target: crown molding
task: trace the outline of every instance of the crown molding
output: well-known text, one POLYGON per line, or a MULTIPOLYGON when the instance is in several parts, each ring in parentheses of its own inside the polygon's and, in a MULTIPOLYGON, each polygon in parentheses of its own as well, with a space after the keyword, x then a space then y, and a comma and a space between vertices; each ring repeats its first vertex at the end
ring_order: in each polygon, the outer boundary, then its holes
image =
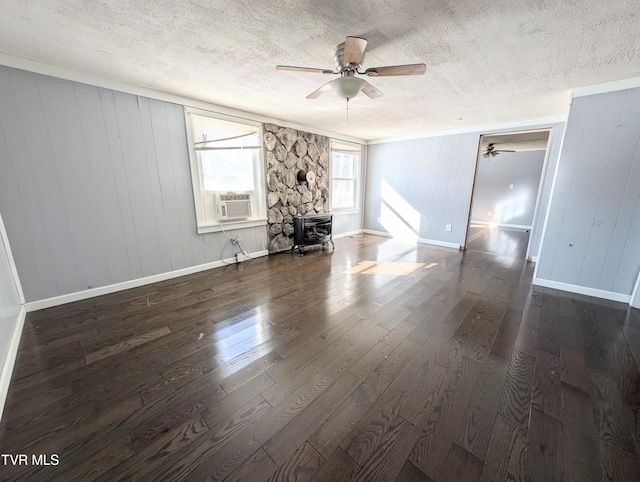
POLYGON ((473 133, 492 134, 509 130, 519 129, 532 130, 536 130, 553 127, 555 125, 566 122, 568 116, 564 115, 562 116, 557 116, 542 118, 531 119, 499 124, 491 124, 457 129, 438 131, 416 135, 385 138, 367 141, 367 145, 371 145, 402 141, 461 134, 473 133))
POLYGON ((364 145, 367 140, 309 126, 294 123, 281 119, 265 116, 259 114, 227 107, 196 99, 110 79, 38 61, 15 56, 0 52, 0 65, 58 78, 144 97, 217 113, 243 120, 265 123, 271 123, 336 139, 364 145))
POLYGON ((587 96, 604 93, 640 87, 640 76, 632 78, 598 84, 576 88, 572 90, 572 98, 587 96))

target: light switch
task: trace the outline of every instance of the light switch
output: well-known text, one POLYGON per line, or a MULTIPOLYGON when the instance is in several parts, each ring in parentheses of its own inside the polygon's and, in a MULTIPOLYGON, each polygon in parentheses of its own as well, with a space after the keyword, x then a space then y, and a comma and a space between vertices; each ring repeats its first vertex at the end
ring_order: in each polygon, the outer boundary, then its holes
POLYGON ((509 189, 512 190, 513 190, 514 186, 513 184, 509 184, 509 189))
POLYGON ((448 232, 452 231, 452 225, 450 224, 446 224, 445 230, 448 232))

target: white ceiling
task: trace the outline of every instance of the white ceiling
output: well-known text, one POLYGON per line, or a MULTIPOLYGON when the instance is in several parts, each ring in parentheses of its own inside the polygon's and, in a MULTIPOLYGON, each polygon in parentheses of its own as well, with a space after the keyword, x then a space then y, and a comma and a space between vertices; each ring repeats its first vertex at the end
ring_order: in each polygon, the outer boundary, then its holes
POLYGON ((179 2, 172 0, 0 0, 0 52, 118 81, 190 97, 299 124, 369 140, 566 115, 571 88, 640 76, 640 18, 637 0, 500 0, 488 2, 473 0, 382 0, 360 1, 338 0, 186 0, 179 2), (314 101, 304 97, 330 79, 326 75, 275 71, 276 64, 333 68, 333 50, 348 35, 368 38, 365 67, 425 62, 428 67, 425 76, 368 78, 385 96, 374 101, 361 94, 350 102, 348 125, 345 102, 330 91, 314 101))

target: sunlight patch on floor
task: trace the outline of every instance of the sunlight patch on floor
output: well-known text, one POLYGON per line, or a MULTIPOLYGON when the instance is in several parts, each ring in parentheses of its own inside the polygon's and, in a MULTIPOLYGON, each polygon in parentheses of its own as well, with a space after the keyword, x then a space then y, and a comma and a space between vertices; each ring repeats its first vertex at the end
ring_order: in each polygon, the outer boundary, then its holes
POLYGON ((416 262, 385 262, 379 263, 376 261, 361 261, 356 266, 350 267, 342 271, 343 274, 358 274, 358 273, 370 275, 382 275, 405 276, 409 275, 422 268, 427 269, 432 269, 440 264, 436 262, 428 263, 416 262))
POLYGON ((482 229, 473 234, 470 234, 467 239, 466 243, 467 245, 471 242, 477 239, 483 235, 490 229, 490 225, 471 225, 469 226, 473 228, 476 227, 481 227, 482 229))
POLYGON ((359 273, 366 270, 370 268, 376 264, 376 261, 364 261, 360 262, 355 266, 344 271, 341 272, 344 274, 354 274, 359 273))

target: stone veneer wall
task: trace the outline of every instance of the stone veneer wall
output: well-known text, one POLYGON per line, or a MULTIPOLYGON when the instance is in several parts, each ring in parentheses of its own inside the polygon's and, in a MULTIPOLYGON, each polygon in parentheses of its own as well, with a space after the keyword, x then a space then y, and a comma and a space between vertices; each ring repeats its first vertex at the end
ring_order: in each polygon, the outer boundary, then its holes
POLYGON ((267 168, 267 195, 269 252, 273 253, 290 249, 293 242, 293 216, 328 212, 328 193, 329 185, 328 170, 330 141, 328 137, 278 126, 274 124, 265 124, 264 142, 267 168), (316 179, 313 184, 302 183, 297 182, 297 174, 300 169, 315 173, 316 179))

